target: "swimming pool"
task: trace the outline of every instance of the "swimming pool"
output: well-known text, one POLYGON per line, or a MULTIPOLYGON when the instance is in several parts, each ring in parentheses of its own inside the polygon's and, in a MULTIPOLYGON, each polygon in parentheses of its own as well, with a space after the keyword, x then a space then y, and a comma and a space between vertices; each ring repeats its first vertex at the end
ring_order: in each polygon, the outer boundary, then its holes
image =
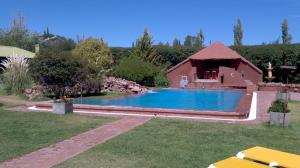
POLYGON ((122 106, 131 107, 154 108, 174 109, 193 110, 200 110, 223 111, 234 111, 238 102, 239 102, 241 97, 246 93, 240 90, 207 90, 203 89, 195 90, 171 89, 161 89, 156 91, 134 96, 129 96, 118 98, 106 100, 96 99, 85 99, 87 98, 79 99, 75 99, 74 102, 76 104, 103 105, 101 106, 122 106))

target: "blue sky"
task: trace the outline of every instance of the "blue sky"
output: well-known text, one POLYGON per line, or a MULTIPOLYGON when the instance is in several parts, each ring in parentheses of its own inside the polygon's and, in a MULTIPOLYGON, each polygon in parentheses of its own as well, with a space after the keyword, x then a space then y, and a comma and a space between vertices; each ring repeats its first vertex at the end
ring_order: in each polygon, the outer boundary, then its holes
POLYGON ((288 19, 290 33, 293 37, 293 42, 300 42, 300 0, 146 0, 59 0, 7 0, 1 3, 0 12, 0 28, 6 28, 10 25, 10 21, 18 10, 25 16, 29 29, 37 32, 41 32, 48 26, 51 33, 57 34, 76 39, 76 35, 87 37, 91 36, 96 37, 103 37, 110 46, 130 46, 135 39, 142 34, 144 28, 147 27, 154 38, 156 44, 160 41, 164 42, 168 41, 172 43, 174 37, 178 37, 182 42, 187 34, 195 34, 201 29, 205 32, 206 45, 211 41, 221 41, 228 45, 233 44, 233 37, 232 28, 238 17, 241 19, 244 30, 244 44, 252 45, 276 40, 281 34, 280 26, 283 19, 288 19))

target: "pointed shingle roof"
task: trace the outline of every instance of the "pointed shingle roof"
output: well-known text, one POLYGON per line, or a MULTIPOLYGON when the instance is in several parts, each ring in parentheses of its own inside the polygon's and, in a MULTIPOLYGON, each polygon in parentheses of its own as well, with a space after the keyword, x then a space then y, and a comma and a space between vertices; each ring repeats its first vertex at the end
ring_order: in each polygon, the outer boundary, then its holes
POLYGON ((242 56, 241 56, 236 52, 228 47, 226 47, 223 43, 219 42, 216 42, 206 48, 203 49, 188 58, 195 60, 207 60, 212 59, 216 60, 229 59, 242 59, 242 56))
POLYGON ((186 62, 190 60, 218 60, 233 59, 237 60, 239 59, 244 62, 246 63, 258 72, 262 74, 262 71, 250 62, 240 55, 237 52, 226 46, 222 43, 220 42, 216 42, 206 48, 203 49, 194 54, 178 64, 168 70, 167 71, 167 72, 171 72, 172 71, 186 62))

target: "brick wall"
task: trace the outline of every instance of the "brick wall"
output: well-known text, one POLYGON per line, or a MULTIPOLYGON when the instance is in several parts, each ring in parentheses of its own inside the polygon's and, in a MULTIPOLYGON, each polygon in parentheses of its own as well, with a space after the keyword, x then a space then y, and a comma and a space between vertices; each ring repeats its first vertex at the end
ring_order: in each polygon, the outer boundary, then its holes
POLYGON ((220 66, 219 69, 219 81, 221 81, 221 75, 222 73, 224 77, 224 81, 223 84, 231 86, 247 87, 246 86, 246 84, 241 74, 242 73, 240 73, 233 68, 226 67, 220 66))

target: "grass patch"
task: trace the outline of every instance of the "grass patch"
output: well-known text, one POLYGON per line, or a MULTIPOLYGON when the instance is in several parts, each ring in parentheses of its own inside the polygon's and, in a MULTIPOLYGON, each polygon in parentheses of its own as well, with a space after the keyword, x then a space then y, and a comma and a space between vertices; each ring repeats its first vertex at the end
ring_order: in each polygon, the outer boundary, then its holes
POLYGON ((219 160, 233 156, 240 151, 255 146, 262 146, 290 152, 300 154, 300 102, 292 102, 288 105, 292 112, 292 125, 288 128, 284 128, 276 126, 269 126, 268 124, 250 125, 227 124, 221 123, 210 123, 186 121, 166 120, 154 119, 144 125, 85 152, 57 166, 58 167, 109 167, 128 168, 169 167, 176 167, 180 168, 191 167, 208 167, 208 165, 219 160))
POLYGON ((61 115, 57 115, 49 113, 39 113, 35 112, 27 113, 6 111, 2 109, 12 104, 1 104, 0 111, 0 162, 9 159, 19 156, 49 145, 63 140, 73 136, 77 134, 97 127, 113 120, 112 118, 96 117, 83 116, 75 114, 61 115))

